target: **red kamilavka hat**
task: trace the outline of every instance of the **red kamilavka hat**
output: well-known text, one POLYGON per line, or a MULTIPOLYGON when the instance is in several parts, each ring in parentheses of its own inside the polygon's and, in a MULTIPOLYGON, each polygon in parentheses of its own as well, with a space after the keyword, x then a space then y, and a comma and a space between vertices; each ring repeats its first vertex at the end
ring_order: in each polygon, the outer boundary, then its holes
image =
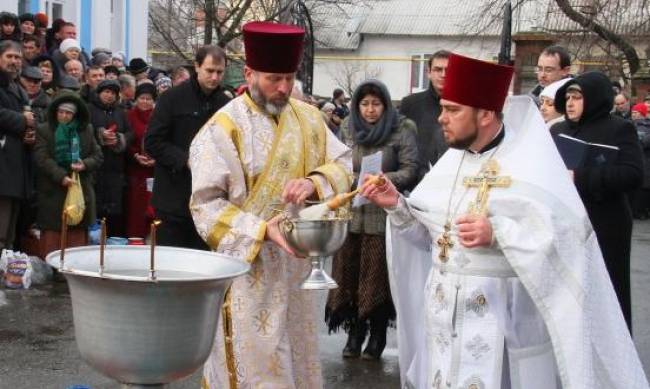
POLYGON ((270 73, 291 73, 296 72, 301 61, 303 52, 304 30, 296 26, 267 22, 251 22, 243 25, 243 31, 246 59, 246 64, 251 68, 258 71, 270 73))
POLYGON ((460 104, 492 111, 501 112, 507 96, 514 69, 513 67, 495 64, 458 55, 450 54, 448 63, 441 98, 460 104))

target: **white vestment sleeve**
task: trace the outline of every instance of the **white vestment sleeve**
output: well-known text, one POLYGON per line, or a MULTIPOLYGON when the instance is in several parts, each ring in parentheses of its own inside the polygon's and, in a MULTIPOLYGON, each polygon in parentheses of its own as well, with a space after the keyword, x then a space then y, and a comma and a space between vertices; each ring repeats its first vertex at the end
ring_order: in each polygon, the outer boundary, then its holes
POLYGON ((386 238, 387 257, 391 290, 397 314, 398 347, 400 368, 401 386, 408 388, 422 388, 426 383, 429 363, 425 337, 425 286, 431 267, 430 236, 426 228, 415 219, 411 214, 404 198, 400 197, 399 205, 388 211, 386 238))

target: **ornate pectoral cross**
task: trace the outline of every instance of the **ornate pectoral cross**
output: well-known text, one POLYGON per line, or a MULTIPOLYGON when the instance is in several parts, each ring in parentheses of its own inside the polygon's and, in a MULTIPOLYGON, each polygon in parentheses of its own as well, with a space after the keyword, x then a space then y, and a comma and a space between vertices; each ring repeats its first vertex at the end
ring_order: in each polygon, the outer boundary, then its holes
POLYGON ((468 214, 479 215, 487 215, 487 202, 490 189, 497 187, 505 188, 511 186, 511 177, 507 176, 497 176, 500 168, 496 160, 489 159, 482 167, 478 175, 474 177, 468 177, 464 178, 463 183, 467 188, 477 187, 478 191, 475 200, 469 204, 468 214))
POLYGON ((438 257, 442 263, 446 263, 449 258, 449 250, 455 245, 451 239, 450 233, 451 229, 451 225, 450 221, 447 221, 444 226, 444 231, 440 237, 438 238, 436 242, 440 249, 438 257))

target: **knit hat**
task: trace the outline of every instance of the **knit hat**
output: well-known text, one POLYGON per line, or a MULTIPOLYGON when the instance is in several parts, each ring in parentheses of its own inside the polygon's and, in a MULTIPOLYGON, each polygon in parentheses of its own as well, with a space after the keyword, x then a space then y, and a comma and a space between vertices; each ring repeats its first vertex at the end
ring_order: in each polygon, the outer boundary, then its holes
POLYGON ((639 104, 635 104, 631 109, 631 111, 635 111, 642 115, 644 118, 647 117, 648 113, 648 107, 643 103, 637 103, 639 104))
POLYGON ((97 94, 100 94, 103 90, 108 89, 112 90, 115 94, 119 94, 120 90, 120 85, 118 81, 105 79, 99 83, 96 90, 97 94))
POLYGON ((137 99, 140 95, 145 94, 150 94, 154 100, 155 100, 157 96, 157 92, 156 88, 153 84, 149 83, 142 83, 136 87, 135 95, 135 99, 137 99))
POLYGON ((113 65, 109 65, 103 68, 106 74, 111 73, 115 74, 119 76, 121 73, 117 67, 113 65))
POLYGON ((65 102, 58 105, 57 110, 61 110, 73 113, 74 115, 77 111, 77 108, 75 104, 70 102, 65 102))
POLYGON ((135 75, 147 71, 149 67, 147 63, 141 58, 133 58, 129 63, 129 65, 128 69, 131 74, 135 75))
POLYGON ((64 53, 68 50, 74 48, 81 52, 81 48, 78 41, 74 39, 70 38, 67 38, 62 41, 59 47, 60 53, 64 53))
POLYGON ((172 85, 172 81, 169 77, 165 76, 160 76, 155 82, 155 87, 158 88, 165 86, 167 86, 167 88, 170 88, 172 85))
POLYGON ((95 65, 99 66, 103 63, 109 61, 109 63, 111 59, 109 55, 103 52, 99 52, 94 55, 92 59, 92 64, 95 65))
POLYGON ((48 25, 48 18, 47 14, 40 12, 34 15, 37 22, 37 27, 47 27, 48 25))
POLYGON ((19 16, 19 20, 21 24, 26 21, 30 21, 35 24, 36 24, 35 16, 31 13, 24 13, 19 16))

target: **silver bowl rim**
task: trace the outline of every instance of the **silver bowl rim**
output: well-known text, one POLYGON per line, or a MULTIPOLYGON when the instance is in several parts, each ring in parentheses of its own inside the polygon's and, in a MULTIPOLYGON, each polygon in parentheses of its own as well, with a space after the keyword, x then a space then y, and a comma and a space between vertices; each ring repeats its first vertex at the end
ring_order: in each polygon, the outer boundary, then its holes
MULTIPOLYGON (((152 279, 147 276, 136 276, 118 275, 107 273, 99 274, 99 269, 97 271, 80 270, 67 267, 65 260, 63 270, 59 269, 60 263, 60 250, 53 251, 46 256, 45 261, 64 275, 77 275, 87 277, 123 281, 156 283, 173 282, 186 282, 215 281, 231 279, 249 273, 251 266, 247 263, 239 260, 232 256, 214 252, 167 246, 156 246, 156 249, 163 248, 180 252, 193 252, 200 251, 205 255, 218 255, 220 260, 224 260, 234 262, 238 266, 242 266, 242 270, 221 276, 200 276, 189 278, 163 277, 152 279)), ((120 250, 145 250, 150 253, 150 245, 105 245, 105 251, 120 250)), ((99 245, 82 246, 65 249, 66 254, 77 252, 94 250, 97 255, 97 266, 99 267, 99 245)))

